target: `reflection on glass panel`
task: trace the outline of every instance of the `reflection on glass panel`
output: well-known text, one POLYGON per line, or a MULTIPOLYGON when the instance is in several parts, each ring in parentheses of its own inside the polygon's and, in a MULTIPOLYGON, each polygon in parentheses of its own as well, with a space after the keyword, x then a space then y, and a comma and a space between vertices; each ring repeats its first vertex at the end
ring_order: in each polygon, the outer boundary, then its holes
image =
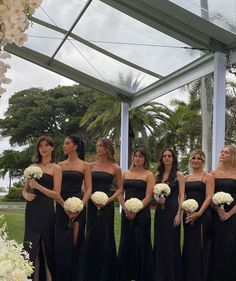
POLYGON ((69 38, 62 47, 56 56, 55 59, 60 61, 78 70, 98 79, 122 89, 130 93, 134 93, 150 85, 158 80, 156 78, 141 72, 124 64, 119 62, 100 53, 70 38, 69 38))
POLYGON ((145 24, 136 20, 109 6, 97 0, 94 0, 85 13, 73 31, 77 35, 110 52, 115 54, 140 66, 150 70, 162 76, 165 76, 188 64, 201 56, 203 54, 197 51, 193 51, 185 44, 168 36, 145 24))
POLYGON ((44 27, 36 23, 32 23, 27 31, 28 37, 29 37, 27 42, 24 46, 33 50, 39 52, 48 56, 51 56, 54 52, 57 47, 60 43, 63 38, 62 34, 52 30, 44 27))
POLYGON ((234 0, 187 0, 189 1, 183 0, 172 0, 170 1, 193 13, 208 20, 213 23, 231 32, 236 34, 236 1, 234 0))
POLYGON ((88 1, 86 0, 71 0, 67 1, 63 0, 44 0, 41 5, 39 9, 37 9, 35 15, 34 13, 34 17, 38 18, 44 21, 48 22, 64 29, 69 29, 86 3, 88 1))

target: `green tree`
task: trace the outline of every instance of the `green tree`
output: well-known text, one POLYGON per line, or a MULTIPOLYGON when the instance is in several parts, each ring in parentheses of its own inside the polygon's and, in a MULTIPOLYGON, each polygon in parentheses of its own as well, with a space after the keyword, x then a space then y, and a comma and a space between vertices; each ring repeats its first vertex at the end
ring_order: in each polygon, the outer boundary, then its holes
POLYGON ((80 122, 89 105, 93 102, 95 94, 93 90, 87 88, 80 85, 76 85, 69 87, 57 87, 46 91, 38 88, 33 88, 15 93, 9 100, 9 107, 3 119, 0 119, 0 126, 2 137, 10 137, 10 143, 12 144, 25 145, 32 144, 38 136, 46 134, 52 136, 57 144, 62 143, 64 136, 71 134, 79 134, 84 141, 89 143, 93 136, 88 134, 85 130, 80 127, 80 122))
POLYGON ((23 151, 5 150, 3 153, 0 157, 0 176, 4 178, 8 172, 9 174, 9 191, 11 188, 12 179, 17 177, 21 177, 23 173, 23 169, 31 163, 31 156, 29 152, 30 150, 31 152, 31 148, 30 148, 23 151))

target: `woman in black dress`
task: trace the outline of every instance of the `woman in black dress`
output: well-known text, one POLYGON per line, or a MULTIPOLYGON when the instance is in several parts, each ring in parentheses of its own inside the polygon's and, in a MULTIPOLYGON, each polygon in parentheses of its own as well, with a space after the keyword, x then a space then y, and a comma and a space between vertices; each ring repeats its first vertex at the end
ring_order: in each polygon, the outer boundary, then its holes
POLYGON ((224 210, 214 205, 213 206, 213 263, 213 276, 212 280, 217 281, 236 281, 236 147, 232 145, 229 145, 224 147, 221 151, 219 159, 220 163, 217 169, 212 172, 215 178, 215 192, 222 191, 231 194, 234 200, 230 205, 225 205, 224 210))
POLYGON ((185 182, 183 173, 178 170, 178 162, 175 153, 170 149, 165 149, 162 153, 158 165, 156 177, 156 183, 166 183, 170 186, 171 191, 168 197, 164 198, 159 197, 158 200, 155 212, 154 227, 154 281, 182 281, 182 261, 180 243, 180 227, 182 215, 182 203, 184 199, 185 182), (165 209, 161 209, 161 204, 165 204, 165 209))
POLYGON ((195 199, 198 203, 199 208, 193 213, 184 216, 184 234, 183 257, 183 281, 208 281, 210 277, 211 266, 210 262, 211 246, 211 222, 209 205, 211 201, 214 191, 214 180, 212 175, 204 171, 205 155, 203 151, 199 150, 195 150, 190 154, 189 165, 191 173, 186 176, 185 189, 186 199, 195 199))
POLYGON ((151 233, 151 220, 149 204, 152 198, 153 188, 155 181, 155 177, 149 170, 149 156, 147 152, 144 148, 139 148, 134 151, 132 164, 129 170, 123 173, 124 189, 124 194, 119 196, 119 200, 122 207, 121 224, 121 233, 118 257, 119 265, 119 281, 129 281, 133 280, 138 281, 152 281, 153 279, 151 233), (144 208, 135 214, 127 211, 125 207, 125 201, 131 198, 137 198, 142 201, 144 208))
POLYGON ((114 156, 114 150, 113 143, 108 139, 102 138, 96 142, 96 151, 98 159, 94 162, 91 163, 92 179, 92 193, 98 191, 105 192, 108 196, 108 202, 102 206, 96 206, 90 199, 88 203, 87 216, 86 246, 85 255, 85 272, 84 281, 117 281, 117 259, 114 232, 114 201, 121 193, 123 188, 122 183, 122 175, 120 167, 115 163, 114 156), (100 207, 99 213, 97 207, 100 207))
POLYGON ((46 136, 41 136, 37 141, 36 146, 34 164, 42 169, 43 173, 42 177, 38 180, 32 179, 26 181, 22 194, 25 199, 27 200, 25 212, 25 223, 24 246, 29 253, 30 259, 33 263, 35 267, 34 273, 32 277, 34 281, 55 281, 54 248, 54 226, 55 222, 54 218, 55 216, 53 200, 58 200, 60 196, 61 180, 61 168, 54 163, 55 157, 55 146, 51 138, 46 136), (34 189, 32 194, 29 189, 34 189))
POLYGON ((68 160, 58 163, 62 170, 62 176, 61 199, 56 205, 56 240, 55 249, 56 271, 57 281, 71 281, 82 280, 83 272, 84 247, 85 241, 86 205, 91 193, 91 170, 89 164, 82 160, 84 157, 84 147, 83 143, 78 136, 73 135, 65 138, 63 147, 64 153, 68 156, 68 160), (80 213, 70 213, 64 210, 64 201, 72 197, 77 197, 82 200, 84 207, 80 213), (82 190, 82 184, 84 183, 83 187, 84 193, 82 190), (73 220, 73 224, 69 223, 73 220))

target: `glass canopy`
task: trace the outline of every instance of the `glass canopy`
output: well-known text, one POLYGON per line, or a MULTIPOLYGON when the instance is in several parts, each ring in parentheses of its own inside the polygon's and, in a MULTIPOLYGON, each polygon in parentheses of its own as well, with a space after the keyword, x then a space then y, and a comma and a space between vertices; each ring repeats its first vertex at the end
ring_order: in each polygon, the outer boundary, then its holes
MULTIPOLYGON (((7 51, 61 74, 78 82, 83 83, 105 93, 133 100, 155 89, 158 96, 158 89, 164 84, 168 84, 166 92, 174 89, 181 84, 181 79, 186 82, 183 78, 195 69, 194 73, 189 80, 201 77, 213 69, 209 66, 213 63, 212 54, 217 51, 228 53, 236 47, 236 0, 225 1, 175 0, 141 0, 75 0, 67 1, 59 0, 43 1, 41 6, 36 12, 33 18, 33 23, 27 32, 29 37, 27 44, 22 49, 15 46, 5 46, 7 51), (178 83, 172 84, 173 79, 178 80, 178 83)), ((146 101, 154 98, 153 93, 146 101)))

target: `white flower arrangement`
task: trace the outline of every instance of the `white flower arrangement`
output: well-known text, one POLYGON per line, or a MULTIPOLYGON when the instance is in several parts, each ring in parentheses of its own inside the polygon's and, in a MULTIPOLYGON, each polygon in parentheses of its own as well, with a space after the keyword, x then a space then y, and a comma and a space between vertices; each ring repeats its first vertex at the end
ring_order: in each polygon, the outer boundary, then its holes
POLYGON ((184 200, 182 204, 182 209, 187 213, 192 213, 198 209, 198 202, 194 199, 186 199, 188 200, 184 200))
POLYGON ((34 165, 30 166, 24 170, 24 177, 27 179, 40 179, 42 177, 43 173, 42 169, 40 167, 36 166, 32 166, 34 165))
MULTIPOLYGON (((108 197, 106 193, 105 192, 98 191, 94 192, 91 196, 91 200, 97 205, 103 205, 105 206, 108 200, 108 197)), ((98 209, 100 209, 99 206, 98 209)))
POLYGON ((218 192, 214 194, 212 198, 213 203, 223 209, 224 209, 224 204, 230 205, 234 200, 232 196, 228 193, 224 192, 218 192))
POLYGON ((3 216, 0 216, 1 225, 0 230, 0 281, 24 281, 31 280, 27 278, 33 274, 33 263, 29 259, 29 254, 23 250, 23 245, 18 243, 14 240, 8 240, 6 229, 6 223, 3 223, 3 216))
MULTIPOLYGON (((35 11, 41 4, 43 0, 0 0, 0 53, 2 48, 8 44, 14 43, 21 48, 27 40, 27 34, 23 33, 29 28, 30 23, 29 19, 35 11)), ((4 76, 8 68, 10 68, 9 65, 5 64, 0 60, 0 95, 7 91, 6 89, 1 87, 2 84, 7 84, 12 81, 4 76)), ((5 54, 4 53, 0 55, 0 57, 5 54)))
POLYGON ((82 211, 84 206, 82 200, 76 197, 70 197, 72 198, 68 198, 64 203, 64 206, 65 210, 66 210, 73 213, 77 212, 81 212, 82 211))
POLYGON ((171 191, 169 185, 165 183, 159 183, 155 185, 153 189, 154 196, 155 194, 158 197, 163 197, 161 198, 167 197, 170 193, 171 191))
POLYGON ((129 199, 125 202, 124 207, 125 207, 127 211, 134 213, 137 213, 144 207, 142 201, 140 199, 136 198, 131 198, 129 199))
MULTIPOLYGON (((154 199, 158 202, 159 197, 164 198, 165 198, 170 194, 171 190, 168 184, 164 183, 159 183, 155 185, 153 189, 154 197, 154 199)), ((165 204, 161 204, 161 208, 164 209, 165 209, 165 204)))

